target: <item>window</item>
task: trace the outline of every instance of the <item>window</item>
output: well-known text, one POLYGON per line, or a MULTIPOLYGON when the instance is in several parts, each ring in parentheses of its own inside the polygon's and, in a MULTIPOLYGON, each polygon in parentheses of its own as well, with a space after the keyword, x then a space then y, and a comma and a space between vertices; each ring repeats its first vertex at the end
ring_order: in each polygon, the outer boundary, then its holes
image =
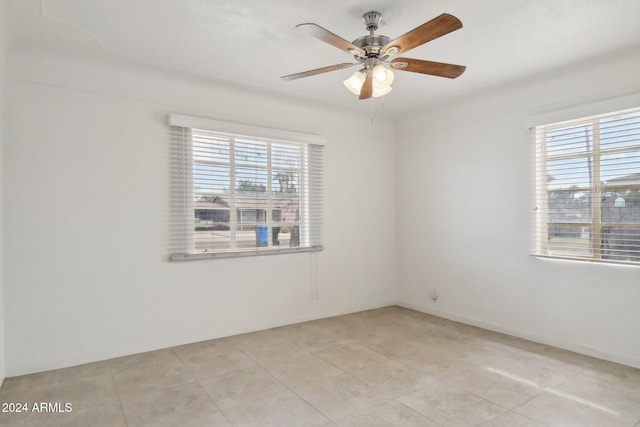
POLYGON ((532 255, 540 256, 620 263, 640 264, 640 108, 592 117, 535 127, 536 160, 535 223, 535 235, 532 255))
POLYGON ((170 121, 172 139, 171 260, 180 260, 247 255, 259 255, 322 250, 322 141, 314 136, 172 115, 170 121))

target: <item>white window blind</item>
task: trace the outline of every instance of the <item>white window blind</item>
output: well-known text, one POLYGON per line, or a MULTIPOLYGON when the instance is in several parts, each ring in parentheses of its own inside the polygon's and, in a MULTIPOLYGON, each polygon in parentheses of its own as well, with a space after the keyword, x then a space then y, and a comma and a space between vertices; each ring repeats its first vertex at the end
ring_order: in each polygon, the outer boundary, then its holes
POLYGON ((171 260, 184 260, 237 256, 262 255, 322 250, 322 200, 323 143, 314 136, 172 115, 170 119, 171 145, 171 260))
POLYGON ((640 264, 640 108, 535 127, 536 177, 534 196, 534 233, 532 254, 536 256, 617 263, 640 264))

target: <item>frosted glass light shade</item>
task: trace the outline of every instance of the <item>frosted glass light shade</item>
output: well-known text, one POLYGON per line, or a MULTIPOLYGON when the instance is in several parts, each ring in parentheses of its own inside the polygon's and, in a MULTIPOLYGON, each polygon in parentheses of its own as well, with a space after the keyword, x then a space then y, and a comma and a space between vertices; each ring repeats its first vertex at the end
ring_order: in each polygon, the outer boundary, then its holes
POLYGON ((382 65, 378 65, 373 68, 372 72, 373 78, 373 83, 374 87, 378 87, 383 88, 390 87, 390 86, 394 79, 394 75, 392 71, 386 68, 382 65))
MULTIPOLYGON (((373 81, 372 80, 373 88, 372 97, 380 97, 389 93, 392 89, 390 86, 394 79, 393 72, 378 64, 372 71, 373 81)), ((366 78, 365 74, 361 70, 356 72, 348 79, 342 82, 346 88, 355 95, 360 95, 362 87, 366 78)))
POLYGON ((392 89, 389 85, 389 87, 382 88, 378 88, 374 86, 373 90, 372 97, 380 97, 385 95, 389 93, 392 89))
POLYGON ((355 95, 359 95, 363 84, 365 80, 365 76, 361 71, 357 71, 348 79, 342 82, 346 88, 355 95))

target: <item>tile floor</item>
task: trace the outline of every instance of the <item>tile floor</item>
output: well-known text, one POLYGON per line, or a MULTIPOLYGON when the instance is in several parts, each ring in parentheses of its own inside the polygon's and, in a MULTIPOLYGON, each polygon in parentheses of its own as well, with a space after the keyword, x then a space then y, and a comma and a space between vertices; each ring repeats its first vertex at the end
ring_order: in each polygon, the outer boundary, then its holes
POLYGON ((0 413, 0 425, 21 426, 305 426, 461 426, 514 427, 557 426, 640 427, 640 370, 461 324, 398 307, 380 309, 272 329, 57 370, 6 379, 0 390, 0 403, 35 402, 72 403, 71 413, 30 412, 26 414, 0 413))

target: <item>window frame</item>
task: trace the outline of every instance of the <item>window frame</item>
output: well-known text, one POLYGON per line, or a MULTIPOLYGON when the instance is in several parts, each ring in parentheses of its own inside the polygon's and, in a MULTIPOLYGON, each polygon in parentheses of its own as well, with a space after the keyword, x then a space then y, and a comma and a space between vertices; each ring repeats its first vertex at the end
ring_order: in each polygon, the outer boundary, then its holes
MULTIPOLYGON (((304 252, 314 252, 323 250, 322 237, 323 200, 322 189, 322 149, 325 144, 324 138, 314 135, 174 114, 169 115, 169 125, 172 132, 171 143, 172 172, 170 177, 172 190, 169 260, 174 261, 270 255, 304 252), (208 192, 203 190, 198 191, 194 182, 194 167, 214 162, 218 166, 228 167, 230 179, 228 192, 229 200, 229 224, 230 248, 201 251, 195 249, 196 195, 208 192), (290 168, 273 164, 272 148, 279 146, 283 149, 299 149, 297 201, 299 201, 299 219, 300 241, 299 246, 281 247, 272 244, 271 233, 274 225, 273 207, 279 197, 273 188, 273 172, 290 168), (236 210, 240 208, 236 199, 242 192, 237 188, 236 167, 245 167, 249 169, 264 169, 266 176, 265 192, 259 198, 264 199, 267 233, 267 246, 258 247, 256 234, 256 246, 242 249, 237 246, 236 229, 240 225, 236 210), (229 156, 228 160, 194 158, 194 148, 195 134, 205 132, 228 141, 229 156), (237 166, 235 145, 249 142, 257 146, 264 144, 266 151, 265 165, 251 164, 237 166)), ((256 220, 254 226, 260 222, 256 220)))
MULTIPOLYGON (((603 252, 611 251, 603 247, 603 228, 627 228, 640 229, 640 218, 634 218, 636 222, 611 223, 603 220, 603 197, 609 192, 620 190, 640 191, 640 184, 610 185, 602 185, 609 180, 603 181, 602 159, 608 156, 640 152, 640 135, 632 140, 634 144, 621 147, 603 147, 601 131, 601 123, 611 117, 619 117, 628 114, 640 114, 640 107, 621 109, 571 120, 567 120, 531 126, 533 143, 535 148, 534 161, 534 174, 533 241, 531 255, 543 258, 565 259, 588 262, 599 262, 609 264, 622 264, 640 266, 640 253, 636 253, 637 260, 626 260, 603 258, 603 252), (559 222, 550 220, 548 200, 551 193, 570 193, 585 192, 589 194, 590 217, 587 222, 559 222), (586 186, 573 185, 567 188, 552 189, 549 185, 547 165, 549 161, 568 161, 582 158, 587 159, 590 183, 586 186), (550 227, 563 227, 589 230, 589 255, 552 254, 548 246, 550 227), (560 130, 575 128, 583 127, 590 130, 588 141, 592 144, 590 149, 562 154, 549 154, 549 133, 560 130)), ((640 129, 640 117, 633 120, 634 130, 640 129)), ((637 155, 632 165, 636 168, 640 168, 640 159, 637 155)), ((634 243, 634 251, 640 251, 640 243, 634 243)), ((566 172, 569 167, 561 170, 566 172)), ((614 170, 621 170, 621 166, 614 170)))

